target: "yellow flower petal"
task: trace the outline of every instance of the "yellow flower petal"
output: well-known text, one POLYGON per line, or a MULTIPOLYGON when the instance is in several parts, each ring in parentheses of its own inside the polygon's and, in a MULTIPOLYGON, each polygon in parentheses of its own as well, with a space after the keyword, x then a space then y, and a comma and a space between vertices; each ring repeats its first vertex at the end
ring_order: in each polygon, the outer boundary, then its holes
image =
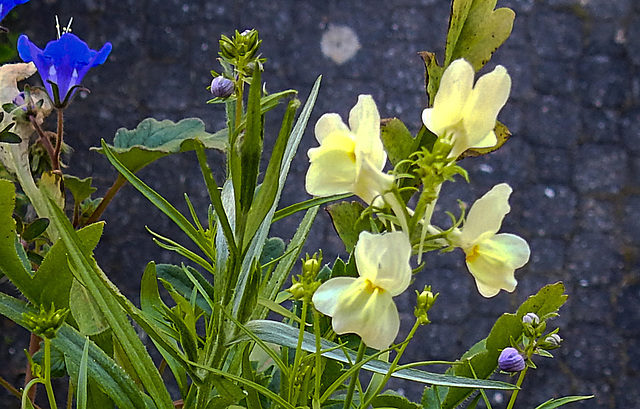
POLYGON ((411 281, 411 268, 410 264, 411 246, 405 233, 400 231, 382 234, 373 234, 365 231, 360 234, 355 250, 356 263, 360 276, 369 280, 375 286, 383 288, 393 296, 398 295, 405 291, 411 281))
POLYGON ((442 76, 439 89, 434 100, 434 105, 430 117, 430 124, 425 124, 430 130, 438 135, 442 135, 446 130, 446 128, 452 127, 459 123, 463 118, 463 108, 468 98, 472 91, 474 71, 471 65, 466 61, 462 59, 458 59, 451 63, 442 76))
POLYGON ((337 277, 329 280, 320 285, 313 295, 312 300, 315 308, 322 313, 329 316, 335 316, 337 309, 337 301, 343 292, 348 291, 349 287, 353 285, 356 281, 356 278, 350 277, 337 277))
POLYGON ((505 104, 509 96, 511 85, 511 80, 505 68, 499 65, 491 72, 480 77, 468 98, 463 110, 464 126, 468 136, 469 147, 480 147, 479 144, 495 127, 497 116, 499 112, 505 104))
POLYGON ((326 196, 343 193, 355 193, 368 204, 392 188, 393 177, 382 171, 387 158, 380 135, 380 117, 374 101, 369 95, 360 95, 357 103, 351 111, 349 121, 351 129, 345 125, 337 114, 326 114, 321 117, 315 127, 316 137, 321 145, 308 151, 308 155, 311 163, 306 178, 306 188, 309 193, 316 196, 326 196))
POLYGON ((366 279, 360 278, 350 286, 348 291, 344 291, 337 302, 336 311, 333 317, 332 324, 334 330, 337 334, 352 333, 358 334, 366 345, 379 350, 387 348, 395 339, 399 330, 400 321, 398 311, 390 293, 382 289, 374 286, 366 279))
POLYGON ((461 243, 460 246, 464 248, 478 241, 481 236, 486 234, 495 235, 499 230, 503 220, 506 215, 511 210, 508 202, 512 189, 508 184, 503 183, 495 186, 472 205, 467 215, 460 238, 461 243))

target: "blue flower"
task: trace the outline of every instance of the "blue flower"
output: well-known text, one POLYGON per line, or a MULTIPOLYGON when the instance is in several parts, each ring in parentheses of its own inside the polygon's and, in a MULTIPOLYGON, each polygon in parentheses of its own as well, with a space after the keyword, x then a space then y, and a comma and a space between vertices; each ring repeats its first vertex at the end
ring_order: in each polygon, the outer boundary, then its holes
POLYGON ((29 1, 30 0, 0 0, 0 21, 17 5, 23 4, 29 1))
POLYGON ((30 41, 26 35, 21 35, 18 40, 17 47, 20 57, 26 62, 33 62, 38 70, 45 87, 55 106, 59 108, 66 106, 74 91, 90 68, 103 64, 106 60, 112 49, 111 43, 107 42, 99 51, 91 50, 86 43, 72 33, 64 33, 59 39, 48 43, 43 51, 30 41))

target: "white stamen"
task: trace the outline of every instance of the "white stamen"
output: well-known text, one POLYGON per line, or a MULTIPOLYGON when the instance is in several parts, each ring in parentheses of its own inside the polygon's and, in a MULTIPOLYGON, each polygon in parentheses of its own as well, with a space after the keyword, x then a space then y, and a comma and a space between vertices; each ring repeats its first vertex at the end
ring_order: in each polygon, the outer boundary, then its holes
POLYGON ((49 78, 53 83, 57 82, 57 72, 54 66, 52 65, 49 69, 48 75, 49 73, 49 78))
POLYGON ((76 82, 74 81, 78 78, 78 74, 76 69, 74 69, 72 73, 72 76, 71 77, 74 83, 76 82))

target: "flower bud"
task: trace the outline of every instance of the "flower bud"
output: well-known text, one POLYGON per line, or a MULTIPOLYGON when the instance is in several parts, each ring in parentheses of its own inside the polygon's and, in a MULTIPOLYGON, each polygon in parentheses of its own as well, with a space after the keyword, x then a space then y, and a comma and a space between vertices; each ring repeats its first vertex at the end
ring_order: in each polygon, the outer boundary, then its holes
POLYGON ((518 372, 523 370, 526 366, 524 358, 516 348, 510 347, 506 347, 501 353, 498 359, 498 365, 501 370, 507 372, 518 372))
POLYGON ((523 316, 522 322, 526 324, 529 324, 535 327, 536 326, 540 323, 540 318, 534 313, 530 312, 523 316))
POLYGON ((539 344, 539 347, 545 350, 550 350, 558 348, 561 346, 562 339, 558 334, 554 333, 549 335, 539 344))
POLYGON ((226 98, 232 95, 235 89, 234 82, 222 76, 218 76, 213 79, 211 83, 210 89, 212 94, 216 97, 222 98, 226 98))

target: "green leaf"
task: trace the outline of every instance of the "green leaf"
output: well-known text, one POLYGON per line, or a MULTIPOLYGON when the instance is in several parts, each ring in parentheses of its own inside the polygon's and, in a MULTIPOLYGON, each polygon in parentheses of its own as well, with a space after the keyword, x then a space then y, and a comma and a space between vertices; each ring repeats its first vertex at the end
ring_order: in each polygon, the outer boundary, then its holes
POLYGON ((97 189, 91 186, 92 178, 90 177, 84 179, 80 179, 77 177, 69 175, 64 175, 64 184, 66 188, 70 191, 76 203, 79 204, 90 197, 97 189))
POLYGON ((594 397, 594 395, 590 395, 588 396, 570 396, 558 398, 551 399, 536 407, 535 409, 553 409, 569 403, 576 402, 582 400, 590 399, 594 397))
POLYGON ((492 147, 486 148, 471 148, 465 151, 460 155, 460 159, 468 157, 475 157, 485 155, 495 151, 502 147, 510 137, 511 133, 505 125, 497 121, 494 131, 496 135, 498 141, 496 145, 492 147))
POLYGON ((93 259, 85 255, 82 249, 81 240, 64 214, 54 203, 50 202, 49 207, 52 217, 52 221, 60 232, 61 239, 67 247, 69 256, 69 264, 73 267, 74 273, 82 282, 96 302, 109 325, 120 346, 126 352, 136 372, 158 409, 173 409, 172 400, 155 365, 131 324, 120 303, 120 299, 124 298, 98 267, 93 259))
POLYGON ((88 400, 88 368, 89 346, 89 340, 87 337, 85 344, 83 348, 82 357, 80 363, 78 378, 77 399, 77 409, 86 409, 88 400))
POLYGON ((495 10, 497 0, 453 0, 452 10, 447 38, 444 67, 448 66, 454 60, 463 58, 470 62, 476 72, 489 61, 493 53, 510 35, 515 17, 515 13, 510 8, 500 8, 495 10))
MULTIPOLYGON (((270 228, 290 167, 304 133, 319 91, 321 76, 316 81, 308 97, 294 126, 285 151, 279 174, 277 193, 270 210, 266 215, 255 234, 243 261, 242 270, 243 274, 239 278, 238 291, 244 291, 250 266, 254 259, 259 258, 270 228)), ((295 259, 288 256, 280 262, 260 296, 264 298, 272 299, 279 290, 291 270, 292 265, 296 261, 303 243, 295 241, 305 239, 313 219, 317 213, 317 208, 311 208, 306 214, 289 246, 287 253, 295 259), (290 253, 289 249, 297 249, 290 253), (285 271, 285 265, 290 265, 285 271)), ((258 309, 257 314, 265 313, 265 309, 258 309)), ((234 303, 234 311, 239 311, 239 306, 234 303)))
POLYGON ((7 131, 4 131, 0 132, 0 143, 5 143, 18 144, 22 142, 22 140, 20 136, 14 133, 7 131))
POLYGON ((377 396, 371 401, 371 405, 375 408, 386 408, 409 409, 420 409, 421 407, 419 404, 412 402, 405 397, 393 391, 386 391, 382 394, 377 396))
MULTIPOLYGON (((68 307, 71 288, 74 278, 68 264, 68 251, 64 241, 58 240, 50 249, 34 276, 30 285, 33 287, 37 298, 33 301, 38 305, 50 306, 53 303, 57 309, 68 307)), ((104 226, 104 222, 98 222, 85 227, 78 231, 77 234, 82 243, 82 248, 86 256, 89 256, 97 245, 102 234, 104 226)))
POLYGON ((444 72, 444 68, 438 65, 435 54, 430 52, 420 52, 418 53, 423 60, 425 67, 425 82, 427 94, 429 98, 429 107, 433 106, 434 100, 440 85, 441 78, 444 72))
MULTIPOLYGON (((235 194, 240 196, 236 201, 239 205, 240 216, 245 218, 252 204, 257 183, 263 144, 264 130, 264 118, 260 109, 260 102, 262 89, 261 74, 261 69, 256 69, 252 78, 248 97, 246 118, 247 123, 244 135, 241 139, 241 143, 239 156, 241 171, 240 191, 236 190, 235 194)), ((244 229, 244 222, 236 224, 239 229, 244 229)), ((244 243, 237 243, 242 250, 244 247, 244 243)), ((239 175, 232 175, 234 179, 239 175)))
POLYGON ((188 219, 183 215, 165 199, 138 178, 135 174, 119 161, 115 154, 103 140, 102 143, 103 152, 111 163, 123 176, 155 206, 171 219, 206 255, 212 256, 208 239, 190 223, 188 219))
POLYGON ((50 223, 48 219, 44 218, 38 218, 25 227, 21 235, 22 239, 28 242, 33 241, 45 232, 50 223))
POLYGON ((77 322, 79 330, 83 335, 96 335, 106 330, 109 326, 92 296, 89 293, 77 280, 73 280, 69 298, 69 305, 73 319, 77 322))
POLYGON ((351 253, 353 250, 361 232, 364 231, 370 231, 372 219, 367 215, 362 218, 362 213, 365 209, 363 205, 358 202, 345 202, 336 203, 328 206, 327 209, 330 215, 334 226, 338 234, 346 247, 347 252, 351 253))
MULTIPOLYGON (((516 388, 512 385, 503 382, 484 380, 477 380, 441 374, 427 372, 414 369, 403 369, 393 373, 393 377, 429 384, 473 388, 481 388, 510 390, 516 388)), ((264 320, 255 320, 247 323, 246 327, 262 340, 291 348, 297 348, 299 333, 298 329, 280 322, 264 320)), ((356 358, 357 352, 341 348, 338 344, 322 339, 321 347, 324 352, 322 356, 345 363, 354 362, 356 358)), ((375 373, 386 374, 390 366, 388 362, 373 360, 364 364, 362 368, 375 373)), ((313 334, 305 331, 302 343, 302 349, 308 352, 316 352, 315 339, 313 334)), ((248 336, 242 335, 236 341, 247 340, 248 336)))
POLYGON ((273 223, 284 218, 296 213, 300 211, 307 210, 313 207, 318 206, 338 200, 344 199, 354 195, 350 193, 345 193, 347 194, 342 194, 325 197, 316 197, 302 202, 296 203, 280 210, 276 211, 273 217, 272 222, 273 223))
MULTIPOLYGON (((145 404, 142 398, 142 393, 124 370, 91 341, 89 348, 88 371, 89 377, 95 379, 113 400, 119 408, 135 409, 144 408, 145 404)), ((64 354, 69 372, 76 379, 86 339, 76 329, 64 323, 52 340, 53 347, 64 354)), ((19 300, 0 292, 0 313, 20 325, 26 328, 24 314, 38 312, 35 308, 27 305, 24 301, 19 300)))
POLYGON ((263 266, 282 256, 285 252, 285 243, 281 238, 277 237, 272 237, 267 239, 264 245, 260 258, 259 263, 263 266))
POLYGON ((253 236, 260 226, 265 216, 269 213, 274 201, 278 195, 280 174, 282 162, 287 145, 290 136, 295 114, 300 105, 299 100, 292 100, 289 104, 283 121, 281 129, 266 170, 264 178, 257 192, 257 195, 249 211, 245 235, 245 242, 250 242, 253 236))
POLYGON ((415 152, 415 141, 410 132, 401 120, 394 118, 383 119, 381 125, 381 138, 389 160, 394 167, 401 161, 409 158, 409 156, 415 152))
MULTIPOLYGON (((165 264, 160 264, 156 265, 157 278, 163 280, 171 285, 173 289, 186 299, 191 302, 191 297, 193 293, 194 285, 192 281, 187 276, 180 266, 165 264)), ((191 267, 186 267, 192 275, 208 294, 210 298, 213 298, 214 291, 213 287, 202 275, 199 271, 191 267)), ((209 314, 211 313, 211 309, 206 301, 200 293, 197 293, 195 302, 198 307, 209 314)))
MULTIPOLYGON (((169 120, 158 121, 152 118, 146 118, 133 131, 122 128, 117 131, 114 139, 113 146, 108 145, 121 163, 129 170, 134 173, 156 160, 171 154, 188 151, 195 149, 194 143, 199 140, 206 148, 222 150, 226 150, 227 138, 226 130, 211 134, 205 132, 205 124, 198 118, 188 118, 175 123, 169 120)), ((104 146, 100 148, 92 148, 104 154, 104 146)))

